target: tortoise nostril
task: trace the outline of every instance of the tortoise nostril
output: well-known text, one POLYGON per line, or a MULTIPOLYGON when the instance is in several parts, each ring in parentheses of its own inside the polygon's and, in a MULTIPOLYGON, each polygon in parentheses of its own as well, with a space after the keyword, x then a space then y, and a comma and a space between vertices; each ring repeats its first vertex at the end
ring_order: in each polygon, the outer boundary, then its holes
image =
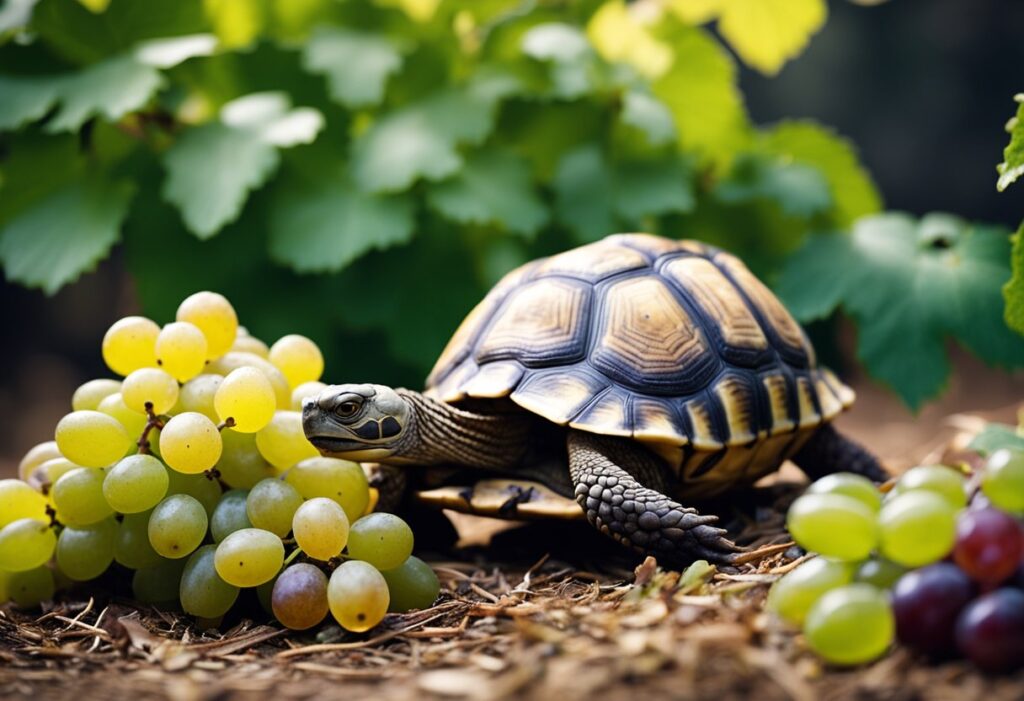
POLYGON ((302 399, 302 410, 307 411, 313 408, 317 405, 317 396, 307 396, 302 399))

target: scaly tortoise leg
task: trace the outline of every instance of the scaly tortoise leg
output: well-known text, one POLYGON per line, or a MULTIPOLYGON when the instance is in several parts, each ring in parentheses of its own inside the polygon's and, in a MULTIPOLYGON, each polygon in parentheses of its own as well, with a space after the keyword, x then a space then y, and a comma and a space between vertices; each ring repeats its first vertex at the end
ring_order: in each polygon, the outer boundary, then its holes
POLYGON ((741 549, 726 538, 726 531, 711 525, 718 517, 702 515, 692 508, 686 508, 647 484, 664 488, 664 474, 656 458, 642 447, 633 442, 571 430, 567 439, 570 473, 575 485, 575 497, 592 525, 622 544, 655 556, 665 564, 682 565, 701 558, 718 563, 729 563, 741 549))
POLYGON ((827 423, 816 431, 792 458, 793 462, 797 464, 812 481, 836 472, 851 472, 868 478, 875 482, 883 482, 892 477, 874 456, 859 444, 839 433, 833 425, 827 423))

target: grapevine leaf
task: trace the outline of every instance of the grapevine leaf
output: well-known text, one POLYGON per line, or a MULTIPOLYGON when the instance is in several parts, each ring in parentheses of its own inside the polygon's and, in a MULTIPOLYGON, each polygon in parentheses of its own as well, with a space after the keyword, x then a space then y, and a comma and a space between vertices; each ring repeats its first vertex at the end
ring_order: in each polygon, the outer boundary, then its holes
POLYGON ((635 90, 629 90, 623 94, 623 103, 620 118, 622 122, 639 130, 644 134, 650 146, 655 147, 666 145, 675 141, 677 136, 672 114, 666 106, 658 99, 646 93, 635 90))
POLYGON ((230 127, 222 123, 214 122, 185 131, 161 159, 168 174, 162 191, 165 198, 179 207, 186 225, 200 239, 210 238, 227 223, 237 218, 250 191, 262 186, 278 167, 279 155, 275 147, 265 141, 254 131, 230 127))
POLYGON ((410 241, 414 230, 413 204, 409 196, 386 196, 361 192, 345 179, 337 177, 309 189, 287 191, 277 199, 270 221, 269 249, 272 258, 291 267, 298 272, 337 272, 371 250, 379 250, 410 241))
POLYGON ((672 157, 659 160, 651 160, 620 164, 616 169, 614 206, 625 223, 639 225, 645 217, 689 212, 697 205, 692 184, 692 174, 688 166, 681 159, 672 157))
POLYGON ((108 7, 109 7, 111 0, 78 0, 78 2, 92 12, 97 14, 105 12, 108 7))
POLYGON ((673 47, 653 35, 642 21, 635 7, 628 5, 622 0, 607 0, 592 17, 587 27, 587 34, 596 50, 608 61, 625 63, 637 70, 640 74, 652 79, 664 75, 673 63, 673 47))
POLYGON ((1003 288, 1003 293, 1006 305, 1004 314, 1006 322, 1011 328, 1024 336, 1024 232, 1024 224, 1022 224, 1013 238, 1011 257, 1012 276, 1003 288))
POLYGON ((998 423, 987 423, 983 429, 972 439, 967 448, 983 455, 988 455, 1002 449, 1009 449, 1024 451, 1024 436, 1020 435, 1014 427, 998 423))
POLYGON ((7 278, 27 286, 41 288, 48 294, 52 294, 87 271, 106 255, 119 237, 120 229, 135 190, 135 186, 126 181, 112 182, 94 178, 84 182, 70 184, 41 200, 10 221, 0 233, 0 258, 7 278))
POLYGON ((745 63, 767 75, 776 75, 785 62, 797 56, 804 50, 811 36, 824 26, 827 15, 826 0, 728 0, 723 2, 717 28, 745 63))
POLYGON ((18 77, 0 76, 0 129, 9 130, 17 129, 24 124, 42 118, 54 105, 60 83, 58 78, 42 77, 18 77))
POLYGON ((312 108, 301 108, 291 109, 291 100, 287 94, 280 92, 263 92, 250 94, 236 99, 221 107, 220 120, 228 126, 251 131, 257 135, 262 141, 282 148, 311 143, 324 126, 323 114, 312 108))
POLYGON ((180 64, 191 58, 212 55, 217 47, 217 38, 211 34, 196 34, 185 36, 150 40, 137 45, 134 51, 134 57, 140 63, 162 69, 168 69, 180 64))
POLYGON ((859 161, 854 146, 850 142, 826 127, 807 121, 788 121, 780 123, 762 134, 758 144, 758 151, 777 155, 815 168, 825 177, 835 204, 835 224, 846 229, 860 216, 877 213, 882 207, 881 196, 867 171, 859 161))
POLYGON ((720 14, 723 3, 729 0, 668 0, 667 5, 682 21, 692 24, 702 24, 712 20, 720 14))
POLYGON ((537 60, 550 64, 550 76, 556 96, 567 99, 573 99, 589 93, 592 89, 594 63, 594 54, 585 34, 578 28, 564 23, 552 22, 535 25, 522 36, 522 49, 524 54, 537 60))
POLYGON ((138 62, 131 56, 125 55, 108 59, 90 66, 61 80, 59 86, 60 108, 46 127, 49 132, 74 131, 95 115, 102 115, 114 122, 124 115, 143 106, 164 83, 164 79, 156 69, 138 62))
POLYGON ((383 98, 388 78, 402 67, 403 59, 402 53, 393 41, 382 35, 359 32, 337 28, 322 28, 315 32, 306 44, 303 55, 303 65, 308 71, 326 75, 331 98, 350 109, 378 105, 383 98))
POLYGON ((445 90, 445 91, 385 115, 353 143, 352 173, 355 179, 363 189, 374 192, 392 192, 404 190, 419 178, 437 181, 452 175, 462 166, 463 161, 457 149, 458 144, 477 144, 482 142, 490 132, 494 123, 494 103, 466 90, 445 90))
POLYGON ((267 5, 261 0, 203 0, 202 4, 206 15, 216 34, 225 47, 231 48, 248 46, 254 42, 267 24, 267 5))
POLYGON ((787 262, 777 291, 801 321, 824 317, 840 306, 853 317, 859 328, 858 354, 871 374, 893 387, 908 405, 915 409, 942 389, 950 368, 943 341, 951 336, 988 363, 1009 367, 1024 365, 1024 340, 1014 335, 1003 322, 998 291, 1008 276, 1009 238, 1003 230, 967 224, 951 215, 930 214, 918 222, 905 214, 891 213, 863 218, 856 223, 850 236, 826 235, 813 237, 787 262))
POLYGON ((1006 127, 1011 136, 1009 144, 1004 148, 1003 162, 997 165, 997 170, 999 177, 997 184, 997 190, 1002 191, 1024 174, 1024 93, 1015 96, 1015 100, 1019 105, 1015 116, 1009 120, 1006 127))
POLYGON ((14 30, 20 29, 27 25, 31 20, 33 11, 39 0, 7 0, 0 8, 0 33, 5 33, 14 30))
POLYGON ((818 170, 798 163, 786 162, 776 158, 767 159, 755 156, 741 156, 735 163, 728 176, 719 183, 713 192, 719 200, 726 203, 743 203, 758 199, 773 200, 785 214, 806 218, 827 211, 833 203, 828 184, 818 170))
POLYGON ((495 150, 477 152, 467 160, 464 167, 452 178, 430 186, 427 197, 431 206, 451 220, 462 223, 497 224, 512 232, 531 237, 547 222, 549 216, 546 207, 536 193, 528 164, 513 154, 495 150))

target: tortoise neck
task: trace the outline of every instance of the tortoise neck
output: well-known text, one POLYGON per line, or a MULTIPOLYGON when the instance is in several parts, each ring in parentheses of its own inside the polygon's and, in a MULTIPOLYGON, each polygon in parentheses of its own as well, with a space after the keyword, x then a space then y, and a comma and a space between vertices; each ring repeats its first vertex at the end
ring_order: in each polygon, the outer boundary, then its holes
POLYGON ((425 465, 448 464, 497 470, 513 468, 520 464, 526 452, 529 422, 526 416, 519 413, 482 414, 463 410, 413 391, 398 388, 397 392, 412 408, 410 426, 394 454, 404 462, 425 465))

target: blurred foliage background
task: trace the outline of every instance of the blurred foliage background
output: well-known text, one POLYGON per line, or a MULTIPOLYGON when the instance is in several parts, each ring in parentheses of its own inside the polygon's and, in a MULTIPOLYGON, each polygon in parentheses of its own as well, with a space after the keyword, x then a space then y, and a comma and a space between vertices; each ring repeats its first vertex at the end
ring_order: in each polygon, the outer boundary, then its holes
POLYGON ((1001 130, 1012 108, 1024 52, 1013 29, 1024 23, 1024 8, 999 0, 894 0, 876 7, 826 0, 120 0, 7 0, 0 10, 0 256, 4 274, 4 402, 23 405, 28 391, 45 407, 48 386, 100 374, 99 338, 114 318, 137 309, 164 323, 184 296, 205 287, 228 295, 252 333, 269 341, 291 331, 314 337, 327 355, 328 381, 379 381, 418 387, 441 347, 466 312, 504 272, 525 261, 626 229, 703 239, 735 252, 776 289, 810 330, 828 362, 843 364, 834 343, 841 317, 857 325, 856 358, 914 409, 939 394, 947 381, 949 340, 1003 369, 1024 366, 1024 339, 1006 327, 1001 289, 1010 277, 1011 229, 1021 217, 1019 193, 995 194, 996 166, 1008 137, 1001 130), (78 365, 55 372, 45 352, 74 357, 78 365))

